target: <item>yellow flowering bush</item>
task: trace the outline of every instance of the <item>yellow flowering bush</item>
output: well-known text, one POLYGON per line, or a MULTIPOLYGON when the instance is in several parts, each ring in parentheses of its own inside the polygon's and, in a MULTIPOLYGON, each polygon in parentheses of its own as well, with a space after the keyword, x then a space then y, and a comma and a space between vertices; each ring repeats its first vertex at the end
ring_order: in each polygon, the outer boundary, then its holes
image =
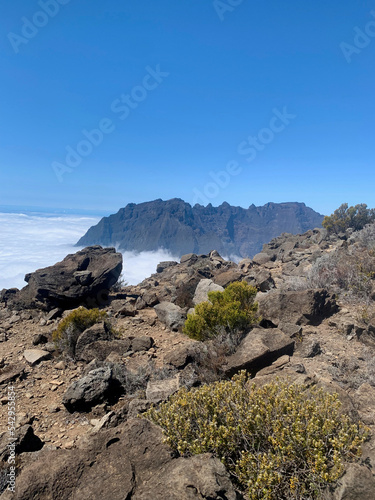
POLYGON ((220 459, 230 472, 239 489, 251 500, 316 499, 327 485, 336 481, 344 472, 344 463, 357 460, 361 453, 361 445, 367 437, 367 428, 350 421, 349 417, 340 413, 340 403, 337 394, 329 394, 321 389, 283 382, 277 380, 262 387, 250 384, 244 371, 229 381, 222 381, 190 390, 182 389, 157 409, 152 408, 143 415, 164 429, 167 443, 182 455, 191 455, 210 452, 220 459))
POLYGON ((73 311, 62 320, 60 322, 57 328, 52 334, 52 338, 55 344, 59 349, 67 352, 70 356, 74 357, 75 346, 79 336, 83 331, 97 323, 107 319, 107 313, 96 308, 89 310, 81 306, 73 311))
POLYGON ((183 332, 191 338, 198 340, 205 340, 216 336, 226 331, 243 330, 249 327, 260 319, 256 315, 258 308, 258 304, 253 301, 257 293, 257 289, 244 281, 231 283, 223 292, 213 291, 208 293, 209 301, 200 303, 196 306, 193 314, 189 314, 184 326, 183 332))

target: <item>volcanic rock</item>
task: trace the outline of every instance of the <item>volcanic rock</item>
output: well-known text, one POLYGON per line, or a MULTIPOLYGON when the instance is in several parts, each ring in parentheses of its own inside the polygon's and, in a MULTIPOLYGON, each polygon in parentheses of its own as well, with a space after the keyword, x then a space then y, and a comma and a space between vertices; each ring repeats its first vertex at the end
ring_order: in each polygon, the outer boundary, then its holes
POLYGON ((58 307, 69 309, 84 304, 90 307, 105 304, 108 296, 108 289, 117 282, 122 270, 122 255, 113 248, 103 248, 99 246, 93 246, 69 255, 62 261, 52 266, 38 270, 25 276, 28 285, 16 294, 6 295, 6 300, 10 300, 15 307, 24 308, 38 307, 48 310, 58 307))

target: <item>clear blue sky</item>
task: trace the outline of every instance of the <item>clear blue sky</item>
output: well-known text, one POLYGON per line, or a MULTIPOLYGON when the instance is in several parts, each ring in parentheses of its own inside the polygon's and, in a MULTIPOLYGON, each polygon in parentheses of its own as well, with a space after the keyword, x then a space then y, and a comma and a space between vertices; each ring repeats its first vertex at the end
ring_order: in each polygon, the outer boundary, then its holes
POLYGON ((116 211, 127 203, 179 197, 190 203, 208 201, 217 206, 224 201, 245 207, 269 202, 302 201, 322 213, 330 213, 343 202, 375 205, 374 130, 375 106, 375 3, 368 1, 227 0, 220 1, 202 0, 60 0, 19 0, 2 3, 0 10, 1 115, 0 146, 0 205, 22 205, 116 211), (84 156, 68 163, 66 146, 76 150, 79 143, 84 156), (90 137, 97 145, 89 144, 82 131, 92 131, 101 126, 104 132, 90 137), (277 118, 285 111, 294 118, 277 118), (61 180, 51 165, 56 163, 61 180), (249 146, 249 137, 257 141, 249 146), (371 34, 359 36, 361 30, 371 34))

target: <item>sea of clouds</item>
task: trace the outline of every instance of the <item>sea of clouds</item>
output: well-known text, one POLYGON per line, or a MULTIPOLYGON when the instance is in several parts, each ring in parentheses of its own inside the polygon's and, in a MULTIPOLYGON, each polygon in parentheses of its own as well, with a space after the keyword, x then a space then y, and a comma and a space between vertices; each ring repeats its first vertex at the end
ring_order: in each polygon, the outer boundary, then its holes
MULTIPOLYGON (((100 217, 77 215, 64 215, 32 213, 0 213, 0 289, 16 287, 21 288, 26 285, 24 278, 25 274, 54 264, 60 261, 68 254, 77 252, 80 248, 73 246, 88 229, 99 221, 100 217)), ((123 252, 123 277, 128 284, 136 284, 155 272, 158 262, 165 260, 178 260, 164 249, 156 252, 143 252, 139 253, 123 252)))

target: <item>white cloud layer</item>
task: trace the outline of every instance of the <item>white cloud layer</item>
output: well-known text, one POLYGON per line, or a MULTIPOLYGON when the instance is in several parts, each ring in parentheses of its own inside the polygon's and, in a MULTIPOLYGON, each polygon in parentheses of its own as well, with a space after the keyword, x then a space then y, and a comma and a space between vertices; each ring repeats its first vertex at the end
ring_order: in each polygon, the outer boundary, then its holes
MULTIPOLYGON (((61 260, 70 253, 74 253, 80 249, 74 245, 87 229, 98 222, 100 217, 66 215, 18 214, 0 213, 0 289, 16 287, 21 288, 26 285, 24 278, 25 274, 52 265, 61 260)), ((161 250, 157 252, 143 252, 136 254, 132 252, 124 252, 124 265, 123 278, 130 284, 136 284, 156 271, 156 267, 159 262, 165 260, 178 260, 165 250, 161 250)))

